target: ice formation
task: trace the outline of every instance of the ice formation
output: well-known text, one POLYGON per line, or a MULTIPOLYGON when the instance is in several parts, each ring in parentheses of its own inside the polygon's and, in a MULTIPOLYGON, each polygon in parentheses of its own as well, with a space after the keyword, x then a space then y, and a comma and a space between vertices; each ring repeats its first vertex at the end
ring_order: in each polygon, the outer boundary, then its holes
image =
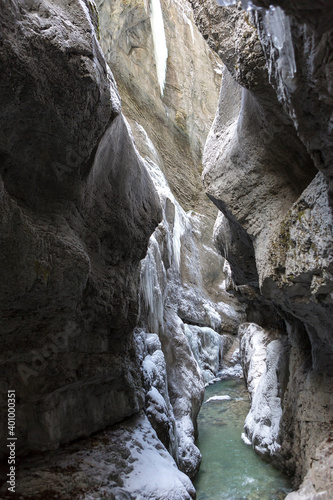
POLYGON ((160 88, 161 94, 163 96, 166 77, 167 61, 168 55, 168 51, 167 47, 164 27, 163 16, 160 0, 151 0, 151 12, 150 19, 152 31, 154 46, 154 51, 156 67, 157 77, 160 88))
POLYGON ((163 326, 164 298, 166 287, 166 271, 161 256, 159 246, 153 234, 150 239, 147 254, 141 265, 140 293, 143 298, 148 318, 149 325, 152 332, 159 332, 163 326))
POLYGON ((272 43, 279 53, 278 67, 283 77, 293 78, 296 72, 296 65, 289 18, 280 7, 270 6, 268 10, 265 13, 263 19, 263 25, 267 36, 271 39, 272 43))
MULTIPOLYGON (((297 70, 290 26, 289 18, 280 7, 274 7, 272 4, 267 10, 254 5, 251 0, 242 0, 242 8, 246 11, 250 11, 255 10, 261 12, 263 17, 263 27, 267 36, 271 41, 274 47, 279 51, 278 68, 283 78, 288 80, 293 78, 297 70)), ((216 0, 218 5, 226 7, 237 5, 237 0, 216 0)))
POLYGON ((160 246, 162 242, 157 242, 157 233, 152 235, 150 239, 147 254, 141 265, 140 288, 142 298, 148 317, 148 326, 150 331, 158 333, 163 330, 164 324, 163 315, 166 298, 167 284, 167 272, 166 267, 179 274, 181 251, 181 239, 187 225, 185 214, 176 200, 173 195, 162 172, 156 163, 146 157, 145 162, 160 198, 163 209, 163 219, 159 227, 158 233, 163 233, 163 246, 165 245, 165 253, 167 260, 162 258, 160 246))
POLYGON ((207 383, 213 379, 214 379, 222 363, 223 349, 223 337, 210 328, 191 325, 185 325, 185 333, 192 352, 203 374, 205 383, 207 383))
MULTIPOLYGON (((253 4, 251 0, 242 0, 242 6, 243 10, 248 11, 254 10, 258 8, 254 5, 253 4)), ((218 5, 227 7, 230 6, 237 5, 237 0, 217 0, 218 5)))
POLYGON ((244 425, 243 441, 247 444, 251 444, 260 455, 274 455, 280 447, 279 441, 280 427, 280 421, 282 414, 280 391, 281 379, 283 372, 283 363, 287 356, 286 338, 271 340, 267 331, 253 323, 247 323, 240 327, 242 359, 243 366, 247 376, 247 385, 251 398, 251 408, 244 425))
POLYGON ((228 297, 222 285, 216 297, 205 274, 207 262, 216 261, 217 280, 216 289, 222 284, 224 277, 222 272, 223 260, 202 236, 207 223, 207 217, 192 211, 186 213, 175 199, 160 167, 158 154, 143 128, 137 125, 149 156, 145 156, 144 163, 159 196, 162 209, 162 219, 150 239, 146 256, 141 262, 140 283, 140 329, 144 334, 148 353, 142 363, 146 400, 146 414, 163 443, 168 449, 172 448, 172 455, 179 464, 180 468, 191 477, 197 472, 202 457, 194 443, 195 419, 201 405, 205 382, 214 378, 221 367, 223 336, 218 333, 222 330, 236 332, 242 317, 231 305, 220 301, 222 296, 228 297), (167 372, 167 390, 163 385, 167 372), (176 453, 174 447, 175 440, 178 444, 176 453))

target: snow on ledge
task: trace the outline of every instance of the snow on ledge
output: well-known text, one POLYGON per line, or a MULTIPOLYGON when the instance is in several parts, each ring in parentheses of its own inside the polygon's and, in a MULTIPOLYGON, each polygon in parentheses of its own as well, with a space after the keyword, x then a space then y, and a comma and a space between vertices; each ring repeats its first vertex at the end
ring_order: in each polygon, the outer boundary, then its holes
POLYGON ((217 396, 213 396, 209 398, 206 402, 207 403, 213 401, 225 400, 229 400, 232 398, 228 395, 215 395, 217 396))

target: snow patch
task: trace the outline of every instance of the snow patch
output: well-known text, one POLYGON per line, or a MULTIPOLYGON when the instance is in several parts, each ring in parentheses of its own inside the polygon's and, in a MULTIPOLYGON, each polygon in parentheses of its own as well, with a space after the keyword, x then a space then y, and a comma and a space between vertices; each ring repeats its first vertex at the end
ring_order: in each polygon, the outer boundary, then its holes
POLYGON ((232 398, 228 395, 215 395, 217 396, 213 396, 209 398, 206 402, 207 403, 208 403, 212 401, 229 400, 232 398))

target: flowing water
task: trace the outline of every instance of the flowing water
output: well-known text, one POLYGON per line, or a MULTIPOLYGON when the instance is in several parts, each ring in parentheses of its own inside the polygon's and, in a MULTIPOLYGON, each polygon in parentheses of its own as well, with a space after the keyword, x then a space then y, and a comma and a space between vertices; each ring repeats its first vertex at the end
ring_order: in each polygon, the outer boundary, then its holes
POLYGON ((245 445, 241 438, 244 422, 250 406, 248 396, 243 380, 225 380, 206 387, 204 403, 198 417, 199 437, 197 444, 203 456, 201 468, 194 484, 197 491, 197 500, 220 500, 224 499, 233 500, 282 500, 292 489, 289 479, 267 463, 261 460, 249 446, 245 445), (223 395, 229 396, 229 399, 207 401, 210 397, 223 395))

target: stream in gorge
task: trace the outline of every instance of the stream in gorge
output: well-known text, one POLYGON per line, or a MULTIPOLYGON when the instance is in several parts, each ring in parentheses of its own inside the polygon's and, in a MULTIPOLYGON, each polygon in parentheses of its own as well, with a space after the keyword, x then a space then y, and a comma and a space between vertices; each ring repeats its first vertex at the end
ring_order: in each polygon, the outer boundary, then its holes
POLYGON ((252 449, 243 442, 241 436, 245 419, 250 407, 248 395, 243 380, 235 379, 233 380, 223 380, 206 388, 204 402, 199 414, 198 421, 199 437, 196 443, 202 454, 202 462, 200 470, 194 482, 197 493, 197 500, 258 500, 282 500, 292 489, 289 479, 271 465, 260 459, 252 449), (225 399, 219 399, 207 400, 217 396, 225 396, 225 399))

